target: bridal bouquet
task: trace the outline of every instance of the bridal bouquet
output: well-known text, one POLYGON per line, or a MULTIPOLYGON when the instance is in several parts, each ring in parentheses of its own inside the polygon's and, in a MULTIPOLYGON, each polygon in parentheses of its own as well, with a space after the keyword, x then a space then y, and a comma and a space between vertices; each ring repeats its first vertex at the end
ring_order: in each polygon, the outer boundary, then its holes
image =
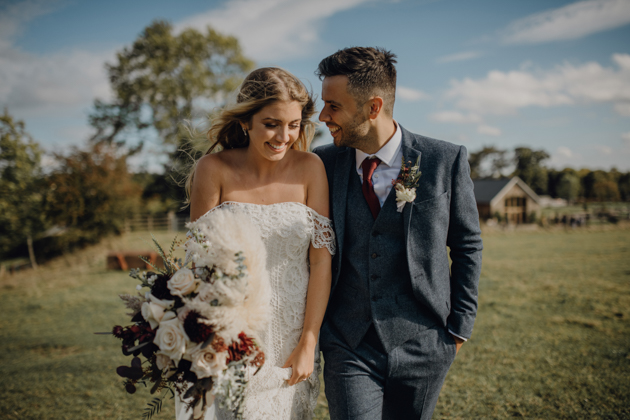
MULTIPOLYGON (((120 296, 129 310, 133 326, 114 326, 113 335, 122 340, 122 350, 125 355, 133 355, 130 366, 120 366, 116 371, 124 379, 127 392, 134 393, 138 382, 151 387, 151 394, 164 390, 183 399, 193 411, 193 419, 202 418, 210 402, 207 397, 211 394, 217 397, 218 404, 234 412, 237 418, 242 417, 242 405, 248 377, 247 369, 260 369, 265 359, 257 331, 262 331, 267 321, 270 297, 270 287, 265 267, 266 259, 265 249, 255 227, 247 216, 223 208, 205 215, 197 221, 189 224, 190 238, 185 244, 186 260, 173 259, 174 242, 167 256, 154 238, 157 249, 164 261, 165 269, 152 272, 131 271, 131 277, 138 280, 139 296, 127 295, 120 296)), ((162 398, 154 398, 145 410, 144 418, 148 418, 161 410, 162 398)))

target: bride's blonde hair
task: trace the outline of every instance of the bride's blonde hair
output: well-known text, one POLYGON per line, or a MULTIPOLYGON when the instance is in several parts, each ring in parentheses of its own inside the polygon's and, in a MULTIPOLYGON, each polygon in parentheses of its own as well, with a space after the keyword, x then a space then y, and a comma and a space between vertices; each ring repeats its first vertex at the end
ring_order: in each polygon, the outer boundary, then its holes
MULTIPOLYGON (((296 101, 302 106, 300 133, 292 148, 303 151, 307 151, 315 133, 315 125, 310 119, 315 112, 315 105, 311 94, 299 79, 284 69, 273 67, 265 67, 254 70, 245 78, 238 91, 235 104, 226 106, 222 110, 212 121, 211 126, 206 135, 208 141, 204 155, 226 149, 243 148, 249 146, 249 137, 243 132, 242 124, 250 126, 252 117, 266 106, 278 101, 296 101)), ((189 203, 194 173, 196 168, 196 162, 192 166, 186 180, 185 187, 188 204, 189 203)))

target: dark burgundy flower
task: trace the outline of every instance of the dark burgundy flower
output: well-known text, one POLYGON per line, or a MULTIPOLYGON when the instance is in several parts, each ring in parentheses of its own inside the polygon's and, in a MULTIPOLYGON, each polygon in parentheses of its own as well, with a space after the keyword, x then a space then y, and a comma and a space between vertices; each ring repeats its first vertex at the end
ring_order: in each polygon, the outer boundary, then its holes
POLYGON ((170 292, 168 288, 167 284, 169 277, 165 275, 156 275, 158 276, 151 288, 151 294, 157 298, 161 300, 174 300, 175 298, 170 292))
POLYGON ((184 329, 191 341, 198 343, 202 343, 209 339, 214 332, 212 325, 208 325, 202 322, 199 322, 200 319, 206 319, 198 313, 194 311, 190 311, 186 317, 184 321, 184 329))
POLYGON ((123 338, 123 334, 122 336, 124 330, 122 326, 117 326, 119 325, 113 327, 112 334, 117 338, 121 339, 123 338))

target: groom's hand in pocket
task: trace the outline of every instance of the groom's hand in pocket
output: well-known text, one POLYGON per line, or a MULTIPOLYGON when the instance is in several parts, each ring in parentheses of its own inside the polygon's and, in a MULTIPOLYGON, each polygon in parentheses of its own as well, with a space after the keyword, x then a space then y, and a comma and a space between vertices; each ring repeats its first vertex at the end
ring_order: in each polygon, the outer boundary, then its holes
POLYGON ((458 353, 461 347, 465 341, 462 339, 456 336, 451 334, 451 335, 455 341, 456 345, 456 354, 458 353))
POLYGON ((292 377, 286 382, 291 386, 307 379, 312 374, 314 367, 314 354, 315 346, 306 344, 301 340, 288 358, 282 368, 292 368, 292 377))

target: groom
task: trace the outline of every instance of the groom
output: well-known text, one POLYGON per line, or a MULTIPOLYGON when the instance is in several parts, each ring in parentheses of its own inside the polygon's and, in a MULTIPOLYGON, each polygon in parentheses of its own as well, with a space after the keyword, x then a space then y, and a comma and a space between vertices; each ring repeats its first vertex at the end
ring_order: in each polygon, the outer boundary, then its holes
POLYGON ((327 124, 335 143, 315 150, 324 162, 330 186, 331 213, 338 241, 338 251, 334 258, 331 297, 320 336, 320 344, 325 360, 325 388, 332 420, 361 419, 430 419, 447 372, 463 342, 470 337, 477 310, 477 289, 481 266, 482 245, 476 206, 465 148, 409 132, 393 119, 396 82, 395 55, 383 49, 354 47, 341 50, 321 61, 316 74, 323 80, 322 97, 325 104, 319 119, 327 124), (403 160, 411 168, 418 162, 420 174, 413 201, 398 200, 392 181, 398 178, 403 160), (449 269, 448 246, 452 262, 449 269))

